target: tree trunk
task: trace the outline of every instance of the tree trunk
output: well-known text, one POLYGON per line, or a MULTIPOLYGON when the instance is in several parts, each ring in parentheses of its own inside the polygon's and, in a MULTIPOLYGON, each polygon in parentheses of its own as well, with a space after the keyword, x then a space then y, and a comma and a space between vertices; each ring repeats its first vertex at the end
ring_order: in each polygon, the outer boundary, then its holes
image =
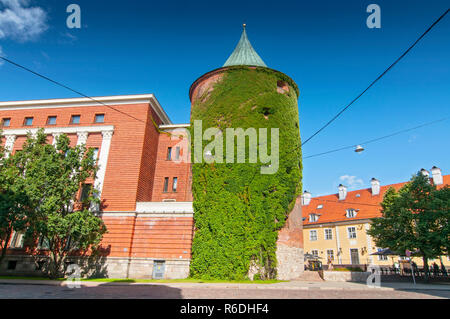
POLYGON ((57 279, 59 274, 60 266, 60 259, 58 258, 58 254, 54 252, 51 252, 49 267, 49 275, 50 279, 57 279))
POLYGON ((5 239, 4 244, 1 248, 2 249, 0 257, 0 266, 3 260, 6 255, 7 250, 9 242, 11 238, 12 231, 10 230, 7 235, 5 239))
POLYGON ((423 256, 424 269, 424 273, 425 277, 424 276, 425 282, 429 282, 429 275, 428 258, 425 256, 423 256))

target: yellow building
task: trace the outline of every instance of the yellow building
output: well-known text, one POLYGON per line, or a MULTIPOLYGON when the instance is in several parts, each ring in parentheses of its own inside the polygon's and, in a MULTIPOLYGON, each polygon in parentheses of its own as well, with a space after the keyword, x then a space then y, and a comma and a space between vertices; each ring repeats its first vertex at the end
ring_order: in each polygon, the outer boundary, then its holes
MULTIPOLYGON (((372 238, 367 234, 372 218, 381 217, 381 203, 385 192, 392 186, 397 190, 407 183, 402 183, 380 186, 380 182, 373 178, 371 182, 371 188, 348 192, 346 186, 339 185, 337 194, 322 196, 313 198, 307 190, 302 196, 302 210, 304 229, 304 248, 305 254, 315 255, 323 265, 332 264, 333 266, 340 265, 367 265, 371 264, 390 267, 397 266, 406 257, 371 255, 384 248, 376 246, 372 238)), ((442 176, 440 168, 432 167, 433 182, 440 187, 450 184, 450 175, 442 176)), ((442 261, 446 268, 450 267, 450 256, 441 256, 442 261)), ((419 267, 423 266, 423 259, 418 257, 412 259, 419 267)), ((429 260, 430 266, 435 262, 440 267, 440 259, 429 260)))

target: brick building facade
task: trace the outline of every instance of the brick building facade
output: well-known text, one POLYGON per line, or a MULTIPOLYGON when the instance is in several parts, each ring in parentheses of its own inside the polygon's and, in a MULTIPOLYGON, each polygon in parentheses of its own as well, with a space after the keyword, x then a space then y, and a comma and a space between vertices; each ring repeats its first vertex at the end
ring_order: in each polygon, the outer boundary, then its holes
MULTIPOLYGON (((188 275, 193 227, 192 195, 190 189, 190 164, 179 160, 189 156, 183 148, 183 139, 179 138, 188 125, 173 125, 153 94, 138 95, 98 97, 93 100, 85 98, 0 102, 0 120, 3 124, 3 136, 1 142, 9 152, 16 152, 22 148, 27 132, 34 132, 43 127, 51 144, 59 134, 67 134, 73 146, 80 144, 96 149, 99 170, 94 185, 100 193, 102 204, 101 215, 108 229, 101 244, 103 255, 102 262, 102 275, 114 278, 132 277, 137 278, 152 278, 155 261, 164 271, 164 278, 182 278, 188 275)), ((27 274, 36 273, 36 266, 21 243, 14 243, 0 269, 1 273, 18 273, 27 274)))

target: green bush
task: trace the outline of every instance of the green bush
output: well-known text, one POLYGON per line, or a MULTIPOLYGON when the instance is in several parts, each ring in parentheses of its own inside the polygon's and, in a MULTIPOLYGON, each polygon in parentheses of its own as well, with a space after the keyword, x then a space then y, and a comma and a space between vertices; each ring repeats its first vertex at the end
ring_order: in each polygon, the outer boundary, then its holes
MULTIPOLYGON (((193 241, 190 275, 194 278, 238 280, 246 279, 251 261, 259 266, 260 279, 276 279, 276 243, 279 230, 284 226, 288 213, 292 210, 296 198, 301 191, 301 156, 297 98, 298 89, 288 77, 281 73, 265 68, 233 67, 226 71, 221 80, 215 84, 212 92, 206 92, 193 103, 191 121, 203 119, 203 131, 210 127, 220 127, 226 142, 226 128, 268 128, 268 134, 270 138, 270 128, 279 128, 279 169, 274 175, 260 175, 260 169, 264 164, 258 159, 257 163, 248 163, 248 152, 246 152, 246 162, 242 164, 194 163, 192 168, 193 178, 194 215, 196 231, 193 241), (282 94, 277 92, 277 83, 280 79, 290 84, 289 92, 282 94)), ((203 140, 203 147, 210 142, 203 140)))

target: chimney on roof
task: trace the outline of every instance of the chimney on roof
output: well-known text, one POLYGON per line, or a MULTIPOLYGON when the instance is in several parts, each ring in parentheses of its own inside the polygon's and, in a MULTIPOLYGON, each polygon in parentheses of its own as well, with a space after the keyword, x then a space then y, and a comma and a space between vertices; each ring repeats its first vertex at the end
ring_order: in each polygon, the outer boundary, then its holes
POLYGON ((430 175, 428 171, 423 168, 419 171, 421 172, 423 176, 428 177, 430 176, 428 175, 430 175))
POLYGON ((443 179, 441 171, 441 169, 435 166, 433 166, 431 170, 432 178, 433 178, 433 182, 435 185, 439 185, 443 184, 443 179))
POLYGON ((380 182, 376 178, 372 178, 371 181, 371 186, 372 196, 381 194, 380 193, 380 182))
POLYGON ((303 194, 301 196, 302 205, 304 206, 309 205, 309 204, 311 200, 311 193, 309 193, 309 192, 305 190, 303 194))
POLYGON ((345 200, 347 195, 347 187, 341 184, 340 184, 338 188, 339 194, 339 200, 345 200))

